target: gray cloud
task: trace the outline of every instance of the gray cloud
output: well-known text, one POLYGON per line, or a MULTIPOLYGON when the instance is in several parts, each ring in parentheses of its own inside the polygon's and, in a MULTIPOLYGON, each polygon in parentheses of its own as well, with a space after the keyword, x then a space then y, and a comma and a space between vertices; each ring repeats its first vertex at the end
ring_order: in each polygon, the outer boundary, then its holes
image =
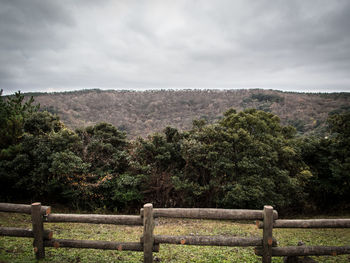
POLYGON ((151 89, 164 88, 266 88, 311 91, 350 91, 350 36, 347 31, 350 26, 350 2, 346 0, 339 1, 271 1, 267 0, 255 1, 155 1, 76 1, 2 0, 0 5, 0 86, 7 95, 17 90, 28 91, 54 91, 87 88, 151 89))

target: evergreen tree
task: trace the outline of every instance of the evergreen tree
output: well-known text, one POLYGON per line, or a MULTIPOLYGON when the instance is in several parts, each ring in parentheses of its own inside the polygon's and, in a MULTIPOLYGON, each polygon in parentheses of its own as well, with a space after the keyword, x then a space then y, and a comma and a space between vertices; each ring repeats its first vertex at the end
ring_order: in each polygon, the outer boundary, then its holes
POLYGON ((303 147, 303 157, 311 168, 315 176, 310 182, 307 190, 311 195, 311 201, 314 202, 319 209, 327 209, 331 208, 336 209, 340 208, 348 209, 350 201, 350 117, 350 113, 348 113, 331 115, 328 119, 328 123, 329 135, 321 139, 315 138, 308 138, 304 140, 303 147))
POLYGON ((270 204, 280 208, 296 204, 304 198, 303 189, 304 182, 311 173, 301 159, 300 151, 297 144, 293 141, 295 131, 292 127, 281 127, 279 118, 273 114, 255 110, 247 110, 237 113, 230 109, 219 123, 194 128, 182 143, 182 151, 186 164, 182 178, 177 179, 178 189, 182 188, 188 199, 188 205, 195 206, 201 206, 237 208, 258 208, 266 204, 270 204))

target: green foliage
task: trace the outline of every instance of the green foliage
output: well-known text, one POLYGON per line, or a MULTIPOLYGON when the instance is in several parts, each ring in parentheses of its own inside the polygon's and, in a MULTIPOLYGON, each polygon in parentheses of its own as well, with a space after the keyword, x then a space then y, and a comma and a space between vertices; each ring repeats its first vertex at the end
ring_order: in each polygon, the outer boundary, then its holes
POLYGON ((84 129, 76 130, 83 144, 83 160, 91 164, 89 172, 97 174, 103 177, 105 173, 122 173, 128 168, 128 159, 126 150, 127 144, 125 133, 120 131, 110 124, 104 123, 100 123, 94 126, 90 126, 84 129))
POLYGON ((30 134, 25 134, 20 144, 18 144, 15 151, 10 151, 0 166, 1 171, 10 175, 7 182, 3 182, 5 186, 12 186, 9 188, 19 193, 17 198, 48 198, 56 201, 60 199, 62 193, 67 190, 70 186, 69 180, 77 174, 82 174, 87 171, 89 164, 83 163, 81 159, 74 152, 81 147, 77 136, 71 132, 64 130, 57 132, 51 132, 47 134, 43 134, 39 136, 30 134))
POLYGON ((2 89, 0 92, 0 150, 5 149, 11 145, 18 143, 23 135, 23 128, 25 119, 33 113, 37 111, 39 107, 38 105, 35 106, 33 105, 34 101, 33 97, 26 101, 25 100, 23 95, 19 92, 17 92, 12 96, 5 98, 2 95, 2 89))
POLYGON ((306 138, 303 145, 303 157, 305 160, 313 170, 315 177, 310 183, 308 190, 312 195, 314 203, 320 208, 325 208, 329 207, 334 209, 340 207, 348 210, 350 201, 350 173, 349 175, 350 165, 350 113, 330 115, 328 120, 330 133, 329 136, 319 139, 320 138, 306 138))
POLYGON ((120 131, 112 125, 107 123, 99 123, 99 124, 82 129, 76 131, 83 145, 82 154, 82 159, 91 165, 88 171, 90 174, 94 175, 90 180, 91 189, 93 197, 100 199, 92 201, 92 205, 103 206, 113 210, 124 210, 131 209, 139 203, 142 198, 140 189, 142 176, 128 171, 130 170, 130 159, 128 149, 129 145, 125 133, 120 131))
POLYGON ((81 174, 86 173, 89 166, 88 164, 84 163, 83 162, 81 158, 69 150, 54 153, 50 156, 51 162, 51 166, 49 169, 50 173, 55 177, 65 176, 68 177, 72 177, 77 174, 81 174))
POLYGON ((257 94, 252 94, 251 97, 252 100, 257 100, 261 102, 265 101, 268 102, 278 102, 276 103, 283 102, 284 100, 284 98, 276 94, 272 94, 256 93, 257 94))
POLYGON ((133 212, 139 208, 139 204, 143 202, 142 184, 144 181, 144 175, 140 174, 136 175, 127 173, 113 176, 108 175, 100 181, 100 189, 104 192, 100 195, 103 201, 103 205, 110 210, 119 211, 133 212))
POLYGON ((24 123, 24 131, 34 135, 41 135, 49 133, 53 131, 56 132, 60 131, 63 127, 64 127, 62 122, 60 122, 59 118, 57 115, 53 115, 48 112, 36 112, 27 117, 24 123))
MULTIPOLYGON (((303 208, 329 208, 335 203, 344 208, 349 209, 350 194, 350 113, 333 114, 328 118, 329 136, 325 138, 315 137, 296 137, 296 129, 291 126, 282 126, 279 117, 269 112, 253 109, 247 109, 240 112, 230 109, 214 123, 209 123, 203 119, 193 121, 193 129, 182 133, 175 128, 167 127, 161 133, 157 133, 132 141, 128 141, 124 132, 107 123, 101 123, 74 131, 67 129, 57 116, 45 111, 38 111, 38 106, 33 106, 33 98, 25 101, 23 95, 17 92, 14 96, 6 98, 1 97, 0 104, 0 151, 0 187, 2 200, 37 199, 68 203, 73 207, 92 209, 99 207, 115 210, 126 210, 131 211, 139 208, 140 203, 151 202, 158 207, 192 207, 257 208, 269 204, 279 209, 293 210, 303 208)), ((255 95, 254 100, 275 101, 279 98, 255 95)))
MULTIPOLYGON (((5 175, 0 178, 3 199, 13 196, 18 199, 37 198, 55 200, 72 200, 74 196, 64 194, 72 191, 72 182, 77 175, 84 174, 89 166, 89 164, 83 162, 78 155, 82 149, 82 145, 78 136, 70 130, 66 129, 57 116, 54 116, 47 112, 39 112, 27 105, 21 109, 26 109, 21 125, 22 135, 18 141, 14 142, 1 152, 0 173, 5 175)), ((17 97, 17 103, 21 102, 22 97, 17 97)), ((16 109, 21 107, 16 104, 16 109)), ((29 101, 30 105, 34 101, 29 101)))
POLYGON ((284 102, 284 97, 282 97, 276 94, 260 93, 253 93, 251 96, 247 97, 242 100, 241 105, 244 108, 253 107, 258 109, 259 110, 267 112, 271 112, 271 105, 274 103, 280 103, 284 102))
POLYGON ((290 120, 289 119, 288 124, 293 126, 294 127, 295 127, 298 132, 303 133, 305 130, 305 122, 303 120, 297 119, 299 120, 290 120))
POLYGON ((292 140, 293 129, 286 129, 280 125, 278 117, 272 114, 255 110, 248 110, 238 113, 232 110, 224 114, 224 118, 219 123, 192 130, 182 143, 182 153, 186 163, 182 177, 177 180, 177 189, 182 189, 187 199, 186 205, 235 208, 257 208, 269 203, 278 207, 287 207, 292 204, 296 205, 299 199, 304 197, 302 185, 303 177, 302 170, 307 169, 304 163, 300 160, 299 151, 292 140))
POLYGON ((142 191, 145 197, 145 201, 153 202, 157 206, 163 207, 170 206, 179 205, 178 199, 182 198, 175 193, 172 178, 180 173, 184 165, 184 161, 180 152, 181 139, 182 135, 175 128, 168 127, 164 130, 164 134, 157 133, 149 136, 147 140, 140 138, 134 143, 134 149, 132 154, 133 158, 133 167, 139 174, 143 174, 144 176, 142 191))

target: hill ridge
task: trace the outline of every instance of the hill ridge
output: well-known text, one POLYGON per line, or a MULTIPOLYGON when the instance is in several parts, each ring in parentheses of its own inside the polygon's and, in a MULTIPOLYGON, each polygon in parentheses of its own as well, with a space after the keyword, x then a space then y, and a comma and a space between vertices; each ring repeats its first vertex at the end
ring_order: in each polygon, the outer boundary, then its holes
POLYGON ((288 92, 275 90, 255 89, 223 90, 209 89, 199 90, 195 89, 179 90, 148 90, 144 91, 124 90, 110 90, 89 89, 85 90, 49 93, 25 93, 26 96, 34 96, 36 102, 40 103, 42 109, 57 114, 68 127, 75 128, 91 125, 100 122, 108 122, 125 131, 130 139, 139 136, 144 137, 151 133, 163 130, 167 125, 183 130, 191 129, 193 119, 204 119, 211 123, 221 117, 223 113, 230 108, 234 108, 239 111, 249 108, 254 108, 274 113, 280 117, 282 124, 295 126, 300 134, 315 132, 320 133, 324 132, 325 122, 329 113, 350 111, 350 93, 310 93, 288 92))

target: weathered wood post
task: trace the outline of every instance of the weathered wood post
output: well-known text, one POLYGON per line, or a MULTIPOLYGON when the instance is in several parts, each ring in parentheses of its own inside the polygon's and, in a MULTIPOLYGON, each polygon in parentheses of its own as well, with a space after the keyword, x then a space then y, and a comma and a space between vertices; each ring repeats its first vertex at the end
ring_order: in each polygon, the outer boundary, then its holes
POLYGON ((35 254, 37 259, 42 259, 45 257, 44 242, 44 232, 43 221, 43 217, 41 213, 41 204, 42 203, 38 202, 37 203, 33 203, 31 206, 31 211, 32 227, 34 238, 33 245, 35 254))
POLYGON ((143 226, 144 224, 143 241, 144 261, 144 263, 152 263, 153 261, 153 253, 152 255, 153 250, 154 238, 153 233, 154 227, 153 206, 151 203, 148 203, 144 205, 143 214, 143 226))
POLYGON ((272 253, 273 235, 272 237, 273 223, 273 207, 271 206, 264 206, 263 215, 263 253, 262 262, 265 263, 271 263, 272 253))

